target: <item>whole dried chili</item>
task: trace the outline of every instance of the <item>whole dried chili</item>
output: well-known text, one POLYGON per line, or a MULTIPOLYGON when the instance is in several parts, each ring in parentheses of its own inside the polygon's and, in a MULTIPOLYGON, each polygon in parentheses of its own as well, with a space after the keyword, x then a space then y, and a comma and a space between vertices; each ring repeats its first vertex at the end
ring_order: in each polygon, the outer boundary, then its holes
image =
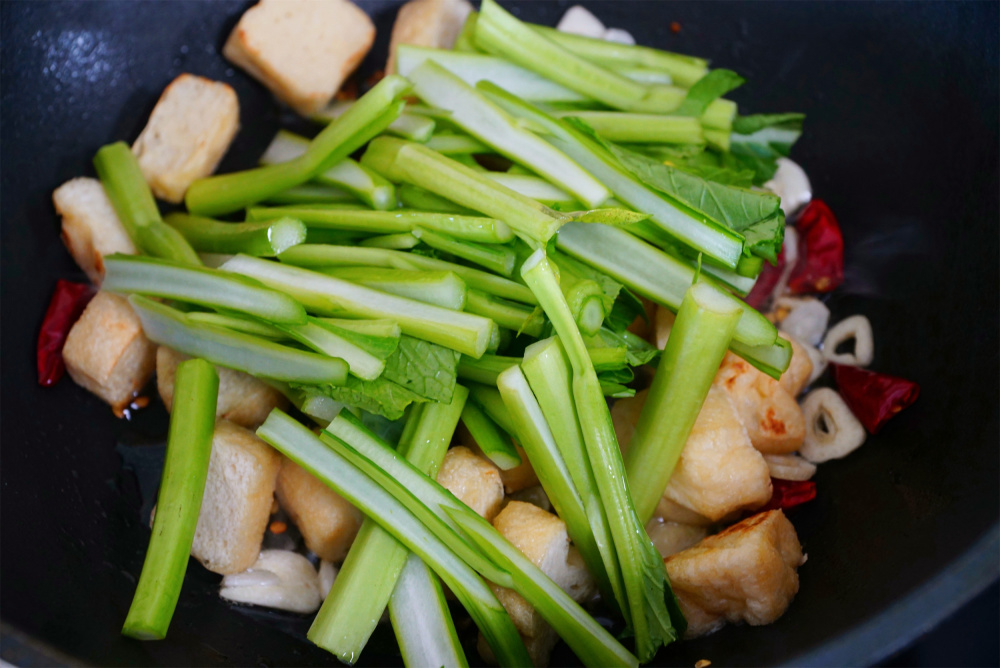
POLYGON ((873 434, 878 432, 886 421, 917 400, 920 389, 917 383, 901 378, 875 372, 848 365, 831 364, 834 370, 834 377, 840 393, 851 410, 868 431, 873 434))
POLYGON ((844 274, 844 248, 842 235, 838 222, 829 207, 821 200, 813 199, 803 210, 795 223, 799 238, 799 259, 788 280, 788 289, 792 294, 831 292, 843 282, 844 274))
POLYGON ((65 370, 62 349, 69 332, 94 294, 94 289, 88 284, 58 280, 42 324, 37 343, 37 367, 39 384, 43 386, 51 386, 61 378, 65 370))
POLYGON ((768 503, 757 511, 761 512, 776 509, 788 509, 802 504, 812 500, 816 497, 816 484, 812 481, 794 481, 772 478, 772 496, 768 503))
POLYGON ((777 264, 773 266, 769 263, 765 263, 752 289, 745 299, 746 303, 752 307, 757 309, 761 308, 771 295, 779 282, 786 266, 785 253, 782 248, 777 257, 777 264))

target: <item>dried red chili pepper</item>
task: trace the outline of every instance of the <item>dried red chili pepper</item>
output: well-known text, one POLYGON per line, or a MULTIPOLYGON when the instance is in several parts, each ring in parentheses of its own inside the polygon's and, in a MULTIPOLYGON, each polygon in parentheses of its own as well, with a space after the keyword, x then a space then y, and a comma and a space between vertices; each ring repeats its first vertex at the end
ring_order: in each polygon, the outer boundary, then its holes
POLYGON ((901 378, 875 372, 848 365, 831 364, 834 370, 834 377, 841 395, 853 413, 871 434, 878 432, 886 421, 917 400, 920 389, 917 383, 901 378))
POLYGON ((757 512, 778 509, 788 509, 802 504, 812 500, 816 497, 816 484, 812 481, 793 481, 771 478, 773 491, 770 501, 757 512))
POLYGON ((838 222, 829 207, 821 200, 813 199, 802 211, 794 224, 799 236, 799 259, 788 280, 789 291, 794 294, 829 292, 833 290, 843 282, 844 274, 844 250, 842 234, 838 222))
POLYGON ((70 329, 80 316, 94 294, 94 289, 88 284, 76 283, 63 280, 58 280, 42 324, 37 343, 37 367, 39 384, 43 386, 51 386, 61 378, 65 370, 62 349, 70 329))
POLYGON ((766 261, 752 289, 745 299, 746 303, 752 307, 757 309, 761 308, 771 295, 781 278, 786 266, 784 249, 782 249, 777 256, 777 263, 774 267, 766 261))

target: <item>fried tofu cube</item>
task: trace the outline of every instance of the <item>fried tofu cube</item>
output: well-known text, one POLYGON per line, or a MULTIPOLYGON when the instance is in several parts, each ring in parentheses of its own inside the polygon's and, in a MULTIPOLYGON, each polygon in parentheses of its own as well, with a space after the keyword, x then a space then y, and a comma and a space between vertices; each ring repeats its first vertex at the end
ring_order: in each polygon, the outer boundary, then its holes
POLYGON ((77 264, 94 284, 99 285, 103 279, 104 273, 103 257, 112 253, 136 254, 137 250, 115 211, 101 182, 92 178, 74 178, 53 191, 53 203, 62 220, 62 240, 77 264))
MULTIPOLYGON (((266 383, 248 374, 222 367, 216 367, 219 383, 216 416, 230 421, 246 428, 254 430, 260 426, 274 408, 287 408, 288 400, 278 391, 266 383)), ((162 345, 156 352, 156 364, 157 386, 160 396, 168 411, 172 409, 175 371, 178 365, 190 357, 162 345)))
MULTIPOLYGON (((576 548, 570 545, 565 523, 556 516, 530 503, 512 501, 493 520, 494 527, 520 551, 577 602, 588 600, 596 592, 596 585, 576 548)), ((494 592, 507 611, 521 636, 535 665, 547 666, 551 651, 558 639, 554 631, 528 602, 513 590, 491 585, 494 592)), ((479 649, 484 658, 489 659, 488 647, 480 636, 479 649)))
POLYGON ((726 391, 735 404, 742 422, 746 429, 755 448, 766 454, 784 454, 798 450, 803 445, 805 434, 805 421, 803 413, 795 399, 778 381, 768 376, 734 354, 727 352, 713 383, 726 391))
MULTIPOLYGON (((723 390, 712 386, 689 435, 675 469, 665 490, 657 514, 663 518, 695 525, 719 521, 740 511, 759 507, 769 500, 772 492, 768 467, 760 453, 754 449, 731 400, 723 390)), ((618 401, 612 409, 612 419, 620 445, 624 450, 629 445, 637 422, 648 396, 648 391, 641 391, 632 398, 618 401)))
POLYGON ((138 391, 150 380, 155 364, 156 346, 145 337, 139 319, 125 298, 100 290, 90 302, 67 336, 63 351, 67 371, 76 383, 98 396, 119 412, 128 406, 138 391))
POLYGON ((225 420, 217 420, 212 441, 212 447, 204 495, 192 547, 192 555, 210 571, 224 575, 239 573, 249 568, 256 562, 270 515, 276 482, 281 462, 281 455, 250 431, 225 420))
POLYGON ((769 469, 761 454, 753 447, 732 402, 725 392, 716 387, 711 387, 684 447, 677 465, 664 492, 664 497, 713 521, 718 521, 744 510, 757 508, 767 503, 772 494, 769 469))
POLYGON ((727 623, 745 622, 755 626, 772 623, 785 612, 798 590, 797 568, 805 561, 795 529, 780 510, 772 510, 752 516, 686 550, 666 558, 665 562, 672 587, 688 624, 687 637, 697 637, 716 631, 727 623))
POLYGON ((396 73, 396 47, 401 44, 448 49, 453 46, 467 18, 473 9, 468 0, 412 0, 401 7, 394 24, 390 41, 388 61, 386 69, 387 74, 396 73))
POLYGON ((236 93, 229 85, 202 77, 185 73, 178 76, 165 88, 151 114, 146 126, 131 147, 140 168, 153 193, 160 199, 174 203, 180 203, 192 181, 211 175, 229 147, 239 127, 239 106, 236 93))
POLYGON ((347 0, 261 0, 243 15, 226 42, 223 52, 226 58, 252 75, 301 115, 311 116, 328 104, 346 79, 356 68, 371 48, 375 35, 375 27, 365 12, 347 0))
POLYGON ((350 503, 311 474, 289 459, 283 459, 278 476, 276 490, 279 504, 288 514, 303 536, 307 547, 323 559, 332 562, 339 562, 344 559, 359 530, 364 518, 363 514, 350 503))
MULTIPOLYGON (((522 464, 507 470, 500 470, 500 476, 506 494, 510 495, 534 486, 538 485, 539 481, 523 448, 519 444, 514 443, 515 449, 520 457, 522 464)), ((485 457, 481 449, 464 425, 460 423, 456 433, 458 441, 478 456, 485 457)))
POLYGON ((705 526, 701 526, 670 521, 666 521, 659 517, 653 517, 646 525, 647 534, 662 557, 668 557, 691 547, 707 536, 708 530, 705 526))
POLYGON ((498 467, 487 459, 474 453, 467 447, 457 446, 448 450, 436 478, 437 482, 450 491, 459 499, 484 518, 491 520, 499 512, 504 496, 504 488, 498 467))
POLYGON ((788 367, 779 380, 779 384, 793 397, 797 397, 807 385, 813 371, 813 364, 805 348, 795 339, 787 335, 782 337, 790 342, 792 349, 792 356, 788 367))

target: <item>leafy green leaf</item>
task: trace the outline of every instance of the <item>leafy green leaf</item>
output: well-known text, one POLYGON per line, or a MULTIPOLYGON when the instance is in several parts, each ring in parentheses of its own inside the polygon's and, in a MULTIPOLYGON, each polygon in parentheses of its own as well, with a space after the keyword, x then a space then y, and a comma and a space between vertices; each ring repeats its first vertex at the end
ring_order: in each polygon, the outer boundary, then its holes
POLYGON ((382 378, 391 381, 423 398, 443 403, 451 402, 457 379, 457 370, 460 354, 448 348, 404 335, 400 339, 397 349, 387 360, 382 378))
POLYGON ((776 161, 780 157, 787 157, 792 146, 801 134, 804 115, 795 113, 785 114, 763 114, 751 116, 739 117, 734 122, 734 131, 731 137, 730 153, 722 156, 723 166, 739 169, 751 169, 754 173, 754 185, 761 185, 773 177, 777 167, 776 161))
POLYGON ((725 69, 714 69, 701 78, 690 88, 686 97, 680 106, 671 115, 700 117, 711 103, 715 100, 745 83, 745 79, 733 71, 725 69))
POLYGON ((770 193, 760 192, 714 182, 644 156, 630 152, 610 142, 603 142, 621 164, 647 185, 701 212, 713 220, 743 235, 748 239, 743 252, 760 255, 774 262, 782 241, 784 232, 783 219, 775 217, 780 210, 780 198, 770 193))
POLYGON ((642 301, 628 289, 622 289, 615 300, 610 313, 605 317, 604 326, 617 333, 623 332, 639 317, 648 322, 648 318, 642 301))
POLYGON ((367 412, 380 415, 390 420, 396 420, 402 417, 407 406, 414 402, 423 402, 423 398, 404 387, 386 379, 384 375, 372 381, 365 381, 349 375, 344 385, 340 386, 327 385, 319 386, 299 386, 292 384, 293 389, 316 390, 345 405, 359 408, 367 412))

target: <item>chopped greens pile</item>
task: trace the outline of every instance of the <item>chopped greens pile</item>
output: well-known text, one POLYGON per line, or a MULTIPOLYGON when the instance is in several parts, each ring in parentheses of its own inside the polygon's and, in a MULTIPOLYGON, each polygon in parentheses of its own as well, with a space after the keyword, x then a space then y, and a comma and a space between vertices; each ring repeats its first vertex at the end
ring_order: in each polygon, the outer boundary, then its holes
MULTIPOLYGON (((400 45, 397 69, 355 102, 339 102, 314 119, 324 126, 312 140, 281 131, 255 169, 201 179, 186 194, 187 211, 161 218, 130 151, 122 143, 102 148, 94 163, 121 220, 143 256, 108 256, 104 289, 126 294, 152 342, 268 381, 325 430, 319 436, 295 417, 275 409, 257 434, 360 508, 369 517, 308 637, 344 660, 355 660, 387 605, 408 665, 464 662, 438 577, 472 616, 502 666, 531 663, 517 631, 485 580, 517 590, 588 665, 637 665, 680 636, 685 628, 661 558, 643 531, 727 348, 776 378, 787 366, 792 352, 770 321, 740 300, 781 250, 785 222, 778 197, 760 189, 801 132, 801 114, 740 115, 725 95, 745 81, 698 58, 582 37, 522 22, 491 0, 484 0, 452 51, 400 45), (433 480, 460 419, 488 457, 504 470, 520 465, 519 443, 600 588, 604 605, 621 619, 630 651, 482 519, 433 480), (644 413, 635 442, 623 462, 605 397, 631 397, 635 367, 660 364, 649 405, 670 405, 674 410, 644 413), (626 328, 647 313, 639 296, 680 313, 666 351, 660 351, 626 328), (399 445, 384 441, 368 427, 372 415, 405 424, 399 445), (422 626, 437 628, 433 638, 420 636, 422 626)), ((141 624, 147 592, 134 603, 126 633, 163 635, 172 608, 141 624)), ((182 471, 194 466, 171 449, 167 461, 182 471)), ((189 456, 206 460, 202 442, 189 456)), ((163 528, 190 541, 190 531, 163 528)), ((178 372, 179 402, 187 390, 178 372)))

